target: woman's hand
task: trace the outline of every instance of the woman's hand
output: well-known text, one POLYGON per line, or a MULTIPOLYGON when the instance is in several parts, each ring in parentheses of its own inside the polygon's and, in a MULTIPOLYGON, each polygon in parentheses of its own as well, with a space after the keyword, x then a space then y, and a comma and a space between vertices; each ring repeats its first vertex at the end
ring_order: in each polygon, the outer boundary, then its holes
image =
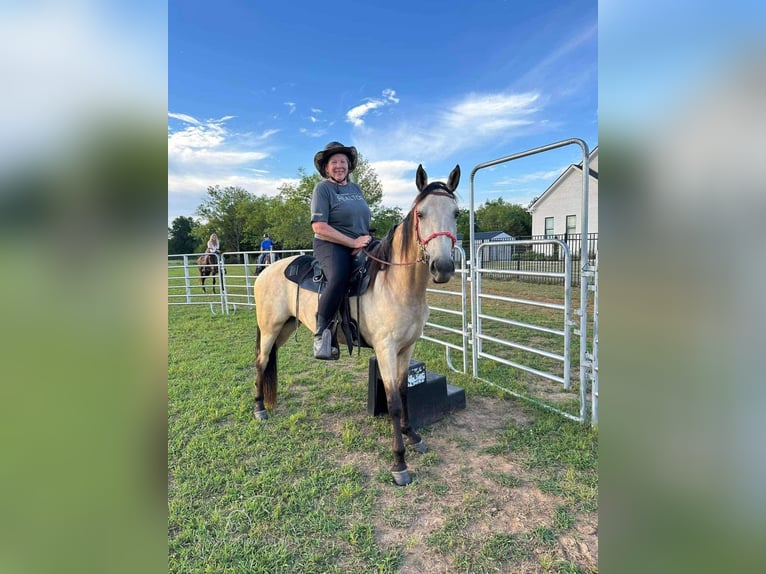
POLYGON ((357 249, 361 249, 367 247, 370 243, 372 239, 370 235, 362 235, 355 239, 353 242, 352 248, 357 249))

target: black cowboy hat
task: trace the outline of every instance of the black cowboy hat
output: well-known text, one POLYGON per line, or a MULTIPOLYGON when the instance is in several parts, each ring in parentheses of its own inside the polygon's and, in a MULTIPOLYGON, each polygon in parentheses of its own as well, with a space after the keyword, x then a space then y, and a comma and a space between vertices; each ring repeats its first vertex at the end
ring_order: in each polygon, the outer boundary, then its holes
POLYGON ((333 155, 339 153, 345 154, 349 160, 349 172, 352 172, 356 168, 358 155, 356 148, 352 146, 344 146, 341 142, 334 141, 327 144, 324 149, 316 153, 314 157, 314 165, 317 170, 323 177, 325 176, 324 169, 329 158, 333 155))

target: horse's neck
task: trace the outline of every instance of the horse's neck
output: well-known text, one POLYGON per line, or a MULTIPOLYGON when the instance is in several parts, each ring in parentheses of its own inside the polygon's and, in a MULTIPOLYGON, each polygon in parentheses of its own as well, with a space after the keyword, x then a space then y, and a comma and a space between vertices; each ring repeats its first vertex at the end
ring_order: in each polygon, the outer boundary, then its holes
POLYGON ((402 300, 410 299, 424 300, 426 288, 429 277, 428 265, 417 261, 423 256, 418 244, 414 241, 403 251, 401 247, 402 243, 402 233, 397 233, 394 237, 392 249, 391 262, 395 264, 390 266, 388 272, 392 287, 402 300))

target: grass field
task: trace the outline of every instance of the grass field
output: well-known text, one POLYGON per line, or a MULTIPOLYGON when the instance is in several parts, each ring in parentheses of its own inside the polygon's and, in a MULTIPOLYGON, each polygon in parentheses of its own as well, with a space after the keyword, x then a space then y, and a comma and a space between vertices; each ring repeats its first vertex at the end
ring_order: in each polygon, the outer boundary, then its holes
POLYGON ((170 572, 324 573, 415 572, 426 574, 448 572, 597 572, 597 431, 519 401, 486 384, 448 370, 441 346, 420 342, 414 356, 466 391, 467 407, 419 430, 430 449, 426 455, 407 454, 413 483, 405 488, 393 486, 389 468, 392 460, 390 422, 366 415, 368 350, 332 363, 315 361, 310 354, 310 333, 304 329, 280 351, 280 382, 278 404, 268 421, 253 421, 255 313, 249 308, 230 315, 213 315, 203 306, 169 306, 168 406, 168 549, 170 572))

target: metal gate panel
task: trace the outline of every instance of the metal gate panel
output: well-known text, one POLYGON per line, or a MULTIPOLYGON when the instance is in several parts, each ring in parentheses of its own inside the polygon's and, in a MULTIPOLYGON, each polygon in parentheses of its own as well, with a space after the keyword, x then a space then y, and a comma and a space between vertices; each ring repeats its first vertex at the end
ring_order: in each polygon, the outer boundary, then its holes
POLYGON ((449 367, 455 372, 468 373, 470 336, 469 325, 468 290, 467 284, 469 277, 465 253, 461 246, 456 245, 453 250, 453 256, 456 264, 455 275, 460 279, 460 290, 456 291, 443 288, 438 289, 432 288, 427 289, 428 294, 441 295, 452 300, 457 300, 460 304, 459 308, 451 308, 429 304, 429 319, 424 327, 437 331, 445 332, 454 335, 454 340, 459 338, 460 344, 454 343, 437 337, 436 333, 432 336, 422 334, 421 339, 445 346, 446 361, 449 367), (448 317, 460 317, 460 329, 437 322, 448 317), (456 368, 451 360, 451 350, 461 352, 462 368, 456 368))
MULTIPOLYGON (((571 145, 579 146, 582 150, 583 180, 581 226, 581 237, 584 241, 588 236, 588 204, 589 150, 587 145, 582 139, 572 138, 476 165, 471 172, 469 194, 470 265, 472 333, 472 366, 473 376, 479 379, 479 357, 494 361, 563 383, 566 389, 570 388, 568 363, 571 344, 570 328, 576 324, 571 319, 571 254, 567 245, 560 241, 570 268, 564 270, 565 297, 564 308, 564 351, 561 357, 565 362, 564 377, 551 377, 549 373, 484 352, 482 348, 482 341, 511 344, 515 342, 501 340, 497 337, 490 339, 483 332, 483 321, 491 319, 489 315, 482 313, 481 307, 482 301, 489 298, 481 289, 481 278, 488 270, 481 263, 482 245, 477 251, 475 235, 474 181, 477 172, 483 169, 547 151, 571 145)), ((588 419, 587 400, 588 384, 593 374, 597 372, 597 345, 591 354, 587 350, 588 292, 596 282, 597 277, 594 267, 590 266, 587 252, 581 249, 580 264, 580 306, 577 312, 580 318, 579 339, 579 377, 580 383, 579 404, 579 416, 575 417, 553 406, 503 387, 494 381, 485 381, 510 393, 583 423, 588 419)), ((591 422, 597 424, 597 397, 594 393, 592 397, 594 407, 591 422)), ((526 271, 515 271, 518 275, 531 273, 526 271)), ((597 378, 594 389, 597 393, 597 378)), ((550 275, 557 278, 559 273, 550 275)), ((598 325, 595 318, 594 329, 598 325)), ((498 269, 491 272, 498 273, 498 269)))

